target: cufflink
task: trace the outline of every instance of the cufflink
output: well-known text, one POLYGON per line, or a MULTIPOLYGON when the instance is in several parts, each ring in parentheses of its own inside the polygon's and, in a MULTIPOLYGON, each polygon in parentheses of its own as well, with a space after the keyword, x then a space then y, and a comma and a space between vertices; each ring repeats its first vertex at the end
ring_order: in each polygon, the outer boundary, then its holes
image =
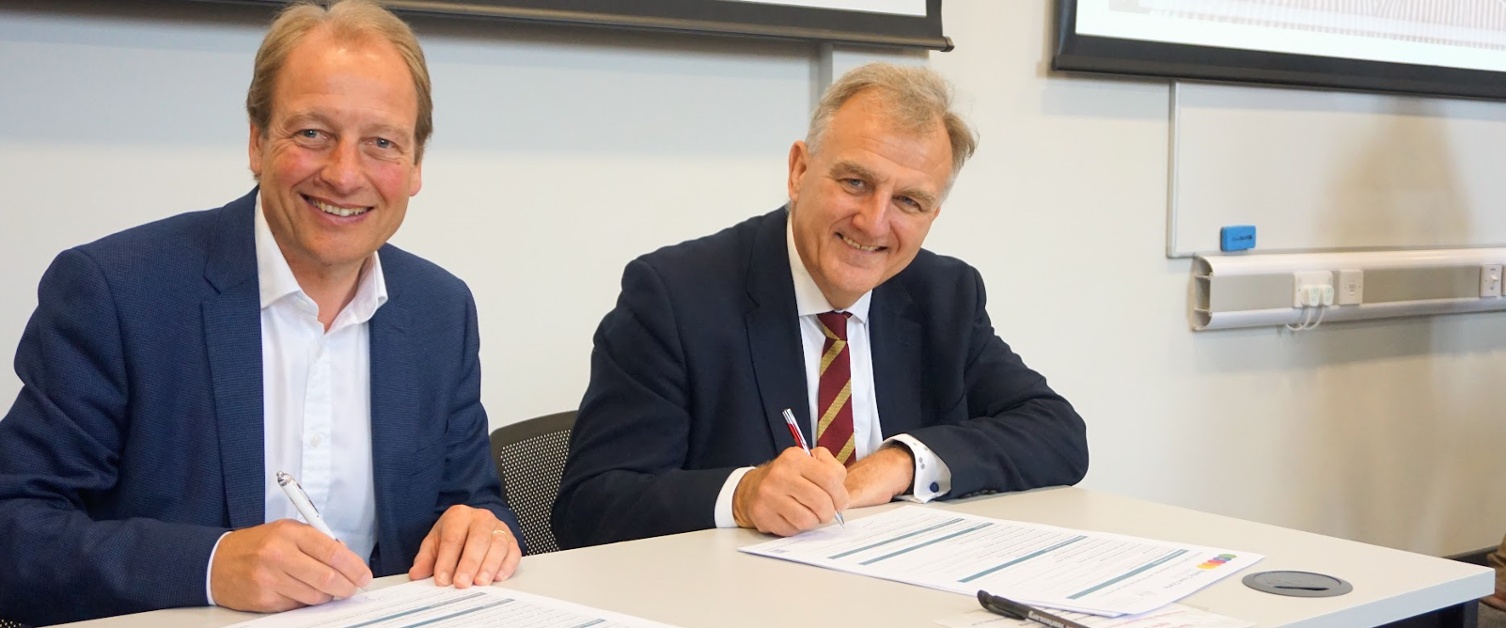
POLYGON ((929 486, 929 491, 933 493, 939 492, 939 483, 935 482, 931 482, 929 486))

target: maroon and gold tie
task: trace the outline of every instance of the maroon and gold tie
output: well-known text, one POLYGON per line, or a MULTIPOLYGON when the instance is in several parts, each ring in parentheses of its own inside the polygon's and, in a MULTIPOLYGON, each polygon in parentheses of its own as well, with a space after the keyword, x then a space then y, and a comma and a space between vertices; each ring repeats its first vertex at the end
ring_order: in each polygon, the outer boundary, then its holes
POLYGON ((817 314, 822 330, 826 338, 820 364, 817 409, 820 414, 816 430, 818 446, 827 448, 839 462, 849 465, 856 460, 851 393, 851 371, 848 344, 846 337, 848 312, 834 312, 817 314))

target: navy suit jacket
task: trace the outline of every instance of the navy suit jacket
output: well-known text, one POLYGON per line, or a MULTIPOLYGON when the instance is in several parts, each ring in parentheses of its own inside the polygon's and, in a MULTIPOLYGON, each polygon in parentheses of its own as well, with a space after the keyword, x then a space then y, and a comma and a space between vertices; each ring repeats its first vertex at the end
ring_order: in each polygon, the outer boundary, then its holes
MULTIPOLYGON (((39 625, 162 608, 206 604, 205 577, 211 550, 224 531, 264 524, 264 442, 260 302, 253 229, 255 190, 220 209, 184 214, 122 232, 59 254, 40 282, 37 308, 23 333, 14 365, 24 387, 0 428, 0 617, 39 625)), ((456 503, 489 509, 521 535, 501 492, 486 436, 487 420, 480 402, 477 323, 473 299, 463 282, 431 263, 387 244, 379 252, 390 298, 369 321, 372 452, 378 538, 370 566, 377 577, 408 570, 425 535, 445 509, 456 503)))
MULTIPOLYGON (((783 209, 746 221, 714 235, 669 247, 636 259, 625 268, 620 297, 595 334, 590 383, 578 414, 551 524, 562 547, 575 547, 714 527, 714 502, 729 474, 738 467, 761 464, 795 443, 780 414, 792 408, 809 443, 808 392, 786 240, 787 214, 783 209)), ((907 432, 933 450, 952 470, 951 496, 1077 483, 1086 473, 1088 457, 1084 421, 995 335, 985 308, 984 286, 977 271, 963 262, 922 250, 907 268, 874 290, 870 308, 870 335, 876 397, 883 436, 907 432)))

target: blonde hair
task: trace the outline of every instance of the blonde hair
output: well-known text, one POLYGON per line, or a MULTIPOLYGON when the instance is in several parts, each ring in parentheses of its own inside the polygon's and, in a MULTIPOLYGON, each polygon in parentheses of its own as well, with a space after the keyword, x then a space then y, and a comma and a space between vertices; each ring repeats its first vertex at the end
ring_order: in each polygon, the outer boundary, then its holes
POLYGON ((951 84, 930 68, 900 66, 884 63, 869 63, 846 73, 826 90, 812 115, 806 139, 807 148, 813 154, 819 152, 821 142, 837 111, 846 103, 859 94, 874 91, 888 116, 902 129, 922 133, 929 130, 939 120, 945 128, 952 150, 952 180, 956 177, 967 159, 971 157, 977 146, 978 136, 968 123, 952 110, 953 96, 951 84))
POLYGON ((332 36, 341 41, 356 42, 374 39, 391 43, 405 61, 413 81, 417 98, 418 111, 415 123, 415 162, 421 161, 424 147, 433 130, 431 83, 424 56, 416 37, 408 25, 372 0, 336 0, 327 7, 319 5, 313 0, 300 0, 282 10, 273 21, 256 55, 252 80, 247 94, 246 105, 249 121, 265 134, 271 122, 275 82, 290 53, 304 37, 318 27, 327 27, 332 36))

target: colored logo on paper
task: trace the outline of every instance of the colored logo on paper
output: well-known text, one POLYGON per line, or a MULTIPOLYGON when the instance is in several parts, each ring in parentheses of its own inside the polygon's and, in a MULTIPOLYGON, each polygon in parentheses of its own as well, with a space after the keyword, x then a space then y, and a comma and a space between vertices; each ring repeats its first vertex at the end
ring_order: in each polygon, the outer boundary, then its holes
POLYGON ((1236 556, 1232 554, 1220 554, 1198 565, 1197 568, 1202 569, 1213 569, 1223 565, 1236 558, 1236 556))

